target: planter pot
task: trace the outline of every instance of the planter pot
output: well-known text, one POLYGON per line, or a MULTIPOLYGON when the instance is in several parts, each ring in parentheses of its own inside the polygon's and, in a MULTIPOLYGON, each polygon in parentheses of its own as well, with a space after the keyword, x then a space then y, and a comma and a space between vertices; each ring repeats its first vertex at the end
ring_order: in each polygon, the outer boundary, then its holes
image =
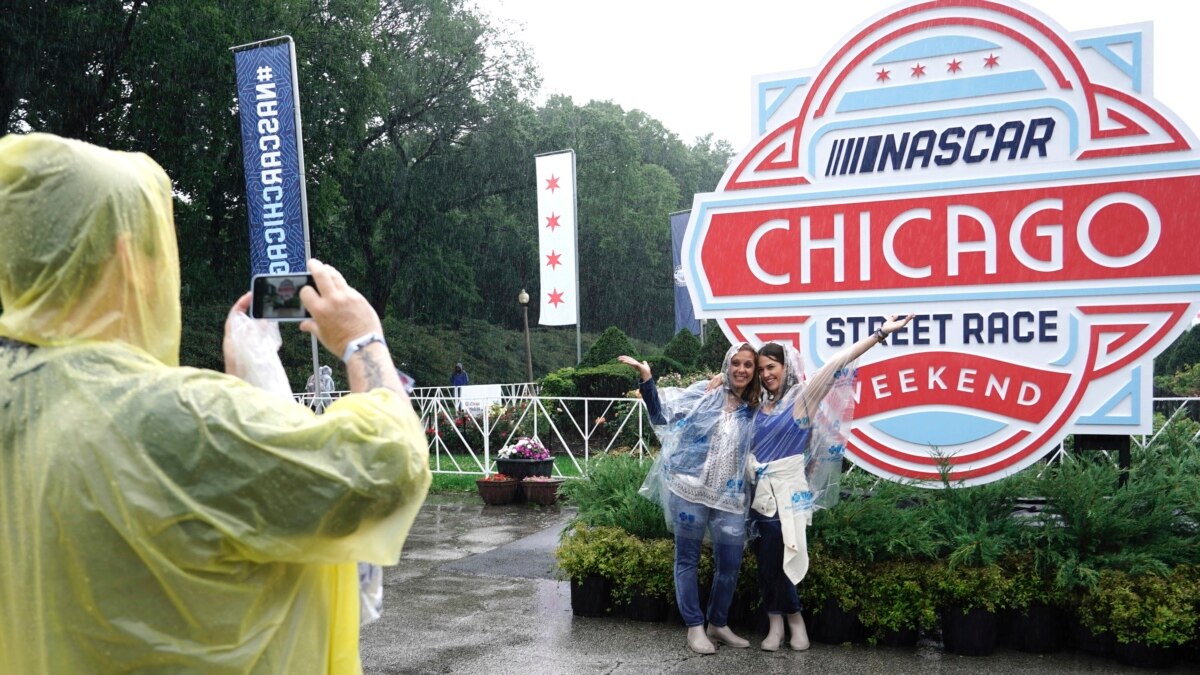
POLYGON ((946 652, 965 656, 988 656, 996 650, 998 623, 996 614, 981 608, 974 608, 964 613, 959 607, 949 607, 941 611, 943 647, 946 652))
POLYGON ((877 644, 882 646, 900 648, 911 648, 916 646, 920 632, 915 628, 892 630, 885 630, 878 635, 877 644))
POLYGON ((1179 650, 1180 660, 1190 663, 1196 664, 1200 664, 1200 639, 1195 639, 1187 644, 1182 646, 1179 650))
POLYGON ((1112 654, 1115 644, 1115 640, 1112 634, 1108 632, 1097 634, 1082 625, 1077 619, 1073 619, 1068 626, 1069 642, 1075 649, 1091 654, 1101 656, 1108 656, 1112 654))
POLYGON ((1198 637, 1187 644, 1180 647, 1180 661, 1187 663, 1193 663, 1200 666, 1200 633, 1198 633, 1198 637))
POLYGON ((1023 612, 1016 610, 1007 613, 1005 617, 1007 625, 1007 644, 1017 650, 1029 653, 1047 654, 1060 651, 1066 647, 1066 630, 1067 620, 1065 612, 1058 608, 1039 602, 1035 602, 1023 612))
POLYGON ((1118 642, 1114 644, 1113 653, 1117 660, 1123 664, 1138 667, 1159 669, 1168 668, 1174 665, 1177 659, 1178 653, 1176 648, 1142 644, 1137 642, 1125 643, 1118 642))
POLYGON ((670 612, 671 603, 667 598, 647 595, 642 593, 635 593, 626 607, 626 615, 634 621, 651 622, 665 622, 670 612))
POLYGON ((814 613, 809 631, 813 640, 828 644, 842 644, 848 642, 861 642, 865 640, 866 631, 856 612, 843 610, 837 600, 832 598, 825 600, 819 613, 814 613))
POLYGON ((612 586, 609 580, 597 574, 590 574, 581 580, 571 579, 571 597, 572 611, 575 616, 588 617, 601 617, 606 615, 610 609, 612 604, 611 590, 612 586))
POLYGON ((502 505, 512 503, 517 495, 518 481, 514 480, 502 481, 496 481, 476 480, 477 488, 481 497, 486 504, 491 505, 502 505))
POLYGON ((526 480, 522 480, 520 484, 520 489, 526 502, 547 506, 556 503, 558 495, 557 493, 558 487, 565 481, 561 480, 542 481, 526 480))
POLYGON ((530 476, 541 476, 550 477, 554 464, 553 458, 542 460, 516 459, 496 459, 497 471, 519 481, 530 476))

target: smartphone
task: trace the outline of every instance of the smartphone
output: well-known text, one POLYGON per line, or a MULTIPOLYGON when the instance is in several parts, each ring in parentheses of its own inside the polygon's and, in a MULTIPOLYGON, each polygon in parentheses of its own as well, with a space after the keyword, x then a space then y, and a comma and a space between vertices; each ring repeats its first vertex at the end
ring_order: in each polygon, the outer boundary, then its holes
POLYGON ((252 298, 250 314, 253 318, 281 321, 300 321, 310 317, 300 300, 300 291, 306 284, 316 289, 312 276, 306 273, 299 274, 265 275, 254 275, 252 282, 252 298))

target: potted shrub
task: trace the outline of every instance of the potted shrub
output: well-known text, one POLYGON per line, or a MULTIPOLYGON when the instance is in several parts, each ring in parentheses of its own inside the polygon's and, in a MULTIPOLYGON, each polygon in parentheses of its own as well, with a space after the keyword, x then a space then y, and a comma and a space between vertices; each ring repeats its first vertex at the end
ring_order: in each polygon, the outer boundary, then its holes
POLYGON ((631 548, 629 535, 616 527, 591 527, 579 524, 565 528, 555 554, 559 573, 570 580, 572 609, 575 616, 592 617, 602 616, 612 611, 614 582, 619 576, 620 562, 627 559, 631 548))
POLYGON ((921 630, 932 629, 936 624, 935 604, 927 588, 929 561, 889 560, 872 564, 866 569, 867 583, 863 591, 858 615, 868 632, 868 643, 900 647, 910 647, 916 644, 921 630))
POLYGON ((1200 619, 1198 615, 1195 570, 1187 566, 1181 566, 1167 575, 1147 574, 1132 575, 1118 570, 1103 570, 1096 587, 1083 598, 1080 607, 1081 623, 1095 633, 1110 632, 1115 640, 1114 652, 1118 660, 1129 665, 1157 668, 1168 667, 1174 663, 1178 648, 1194 639, 1200 619))
POLYGON ((520 437, 514 443, 504 446, 497 454, 496 462, 498 471, 519 480, 532 476, 550 476, 553 469, 553 460, 549 452, 539 440, 529 437, 520 437))
POLYGON ((518 481, 507 475, 497 472, 476 481, 478 492, 485 503, 489 505, 502 505, 512 503, 516 496, 518 481))
POLYGON ((1026 532, 1026 526, 1014 518, 1017 495, 1025 486, 1013 479, 972 487, 951 484, 943 477, 943 488, 934 493, 927 504, 940 561, 930 569, 930 589, 938 605, 942 628, 943 648, 948 652, 968 656, 983 656, 994 652, 998 639, 998 612, 1008 606, 1011 583, 997 563, 1001 558, 1019 547, 1026 532))
POLYGON ((947 652, 966 656, 987 656, 995 651, 998 633, 998 611, 1004 608, 1010 586, 1001 568, 995 564, 979 566, 956 565, 941 561, 929 569, 930 589, 939 608, 942 631, 943 647, 947 652))
POLYGON ((1003 615, 1004 626, 1002 631, 1009 646, 1020 651, 1043 654, 1061 651, 1066 645, 1066 629, 1068 621, 1067 599, 1061 586, 1057 582, 1055 569, 1047 565, 1032 551, 1007 555, 999 563, 1009 580, 1009 592, 1008 609, 1003 615))
POLYGON ((866 631, 858 617, 857 610, 861 601, 861 594, 867 587, 866 568, 864 564, 851 558, 831 554, 821 543, 810 543, 809 550, 811 563, 808 573, 800 585, 800 594, 805 613, 811 616, 811 621, 807 620, 809 636, 814 640, 829 644, 863 641, 866 631))
POLYGON ((674 595, 674 546, 672 541, 667 539, 656 539, 644 540, 629 534, 630 539, 628 555, 614 562, 614 568, 619 580, 614 584, 614 600, 624 607, 628 618, 639 621, 663 622, 667 620, 674 595))
MULTIPOLYGON (((1150 573, 1165 576, 1176 565, 1198 562, 1200 542, 1197 538, 1197 460, 1189 436, 1182 440, 1170 429, 1165 429, 1148 448, 1133 448, 1129 470, 1125 473, 1109 458, 1100 454, 1077 456, 1047 467, 1039 488, 1048 500, 1043 518, 1045 535, 1054 541, 1050 548, 1060 588, 1071 601, 1070 637, 1076 648, 1092 653, 1109 654, 1117 645, 1104 614, 1097 615, 1096 595, 1104 571, 1121 570, 1139 575, 1150 573)), ((1156 425, 1162 427, 1162 416, 1156 416, 1156 425)))
POLYGON ((813 614, 812 635, 819 641, 839 643, 869 637, 873 641, 915 641, 915 629, 931 623, 918 602, 909 593, 915 588, 920 588, 920 579, 915 575, 921 565, 903 566, 903 562, 927 561, 933 558, 934 542, 925 505, 929 498, 929 491, 910 485, 864 477, 847 476, 842 484, 848 488, 838 505, 815 513, 810 539, 810 574, 801 585, 807 611, 813 614), (885 576, 881 582, 899 594, 880 592, 872 578, 874 571, 885 576))

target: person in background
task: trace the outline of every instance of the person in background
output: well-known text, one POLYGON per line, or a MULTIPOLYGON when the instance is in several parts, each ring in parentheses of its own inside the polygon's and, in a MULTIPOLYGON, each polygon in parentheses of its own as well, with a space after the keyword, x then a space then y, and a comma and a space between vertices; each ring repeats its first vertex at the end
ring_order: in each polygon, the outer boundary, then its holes
POLYGON ((462 363, 456 363, 451 378, 451 382, 453 389, 453 394, 456 404, 456 409, 461 409, 461 405, 462 387, 469 385, 469 377, 467 373, 464 369, 462 363))
POLYGON ((796 587, 809 569, 806 534, 814 508, 832 506, 838 498, 838 482, 846 440, 845 433, 853 408, 854 361, 912 319, 912 314, 902 319, 892 318, 873 334, 836 353, 807 382, 799 352, 791 345, 774 342, 764 344, 758 353, 758 378, 763 388, 762 402, 754 417, 749 474, 753 483, 749 516, 758 566, 758 583, 769 622, 768 633, 760 645, 764 651, 778 651, 783 639, 785 619, 791 634, 789 645, 793 650, 806 650, 810 645, 796 587))
POLYGON ((619 361, 636 369, 640 377, 639 390, 662 446, 640 493, 663 506, 667 524, 675 539, 674 571, 676 602, 687 628, 687 647, 699 654, 715 654, 714 641, 736 648, 749 647, 749 642, 733 633, 727 625, 729 608, 738 577, 745 544, 745 528, 748 502, 744 477, 753 411, 758 401, 759 388, 755 372, 756 352, 749 344, 732 345, 723 361, 721 386, 710 390, 708 381, 699 382, 686 389, 668 388, 658 389, 647 362, 620 355, 619 361), (699 597, 698 565, 706 532, 712 543, 715 566, 707 611, 702 613, 699 597))
POLYGON ((310 375, 307 381, 305 391, 312 396, 309 406, 314 412, 321 414, 332 401, 332 393, 336 387, 332 375, 332 368, 327 365, 321 365, 318 370, 320 387, 320 394, 317 396, 317 379, 316 374, 310 375))
POLYGON ((359 601, 358 561, 393 565, 429 486, 428 450, 421 424, 399 382, 374 309, 334 268, 312 259, 307 266, 317 285, 300 293, 313 318, 299 326, 345 362, 350 391, 319 416, 291 399, 263 391, 234 376, 255 365, 239 361, 230 326, 250 307, 249 292, 235 302, 225 325, 226 374, 179 366, 181 319, 179 262, 172 211, 173 187, 163 170, 144 154, 116 152, 42 133, 0 138, 0 479, 0 673, 113 673, 118 672, 361 673, 358 645, 359 601))

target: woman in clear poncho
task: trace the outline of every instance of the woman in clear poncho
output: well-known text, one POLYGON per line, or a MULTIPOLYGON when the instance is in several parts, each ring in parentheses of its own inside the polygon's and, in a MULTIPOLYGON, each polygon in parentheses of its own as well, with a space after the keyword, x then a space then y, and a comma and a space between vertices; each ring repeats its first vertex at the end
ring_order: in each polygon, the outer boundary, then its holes
POLYGON ((757 402, 758 386, 755 374, 755 351, 748 343, 730 347, 722 364, 722 385, 711 389, 706 379, 685 389, 671 388, 657 389, 648 364, 624 355, 618 360, 637 369, 641 377, 640 392, 662 446, 641 493, 662 505, 668 528, 673 532, 675 543, 675 592, 680 614, 688 627, 687 644, 695 652, 708 655, 715 652, 714 640, 734 647, 747 647, 749 642, 735 635, 727 626, 728 611, 740 569, 745 542, 746 493, 745 472, 752 412, 757 402), (715 567, 706 614, 700 610, 698 567, 706 531, 712 542, 715 567), (707 615, 708 628, 703 627, 707 615))
POLYGON ((761 645, 762 650, 777 651, 783 639, 785 618, 791 634, 789 645, 798 651, 809 647, 796 586, 805 577, 809 564, 805 534, 815 508, 830 508, 838 499, 838 483, 846 440, 845 427, 853 411, 854 361, 893 332, 902 328, 912 319, 911 315, 901 320, 893 317, 876 332, 834 355, 806 382, 800 353, 791 345, 774 342, 763 345, 758 354, 758 376, 763 389, 763 399, 754 419, 749 467, 753 495, 749 514, 750 528, 758 534, 753 544, 758 563, 758 582, 769 621, 769 631, 761 645))
MULTIPOLYGON (((346 357, 347 377, 354 392, 331 404, 323 416, 227 374, 178 366, 181 327, 180 278, 169 178, 146 155, 116 152, 42 133, 0 138, 0 514, 0 673, 360 673, 357 561, 393 565, 429 486, 428 450, 419 420, 401 389, 385 345, 370 343, 346 357)), ((320 294, 306 287, 304 300, 315 320, 301 325, 340 357, 361 330, 380 330, 375 310, 332 267, 309 261, 320 294)), ((226 337, 226 367, 238 373, 229 327, 250 305, 248 293, 231 310, 226 337)))

